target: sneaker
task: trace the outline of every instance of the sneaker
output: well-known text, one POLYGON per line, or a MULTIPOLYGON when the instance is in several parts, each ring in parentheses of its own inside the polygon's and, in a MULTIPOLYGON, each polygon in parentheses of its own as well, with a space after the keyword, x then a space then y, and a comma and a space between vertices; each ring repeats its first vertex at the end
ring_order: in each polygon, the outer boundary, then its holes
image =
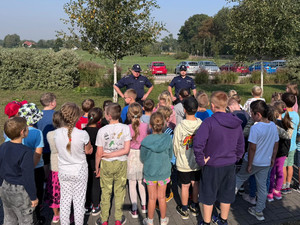
POLYGON ((274 201, 273 194, 274 193, 270 193, 267 195, 267 199, 269 203, 270 202, 274 201))
POLYGON ((286 194, 290 194, 292 192, 292 188, 288 187, 290 188, 286 188, 286 194))
POLYGON ((138 211, 136 210, 130 210, 129 213, 132 217, 133 218, 138 218, 138 211))
POLYGON ((166 198, 166 202, 168 202, 173 199, 174 195, 173 197, 173 192, 171 192, 169 196, 169 197, 166 198))
POLYGON ((273 197, 278 200, 281 200, 282 199, 282 195, 280 191, 278 192, 273 191, 273 197))
POLYGON ((143 225, 153 225, 153 223, 150 223, 148 219, 149 218, 144 218, 143 223, 143 225))
POLYGON ((295 186, 294 191, 295 191, 299 193, 300 193, 300 186, 296 187, 295 186))
POLYGON ((60 219, 60 216, 53 216, 52 223, 58 223, 60 219))
POLYGON ((227 221, 224 223, 223 224, 219 216, 217 216, 213 215, 212 218, 212 222, 217 225, 228 225, 227 221))
POLYGON ((198 216, 200 212, 200 208, 198 204, 196 204, 196 207, 192 207, 192 205, 189 205, 189 210, 192 214, 194 216, 198 216))
POLYGON ((281 189, 281 193, 285 195, 286 193, 287 195, 287 189, 285 188, 283 189, 281 189))
POLYGON ((92 212, 91 210, 92 216, 98 216, 100 214, 101 210, 99 204, 97 207, 93 207, 92 212))
POLYGON ((95 225, 108 225, 108 222, 107 221, 103 222, 101 218, 102 217, 100 217, 96 220, 95 225))
POLYGON ((169 222, 169 217, 165 217, 164 219, 161 219, 161 221, 160 225, 167 225, 169 222))
POLYGON ((146 205, 142 205, 141 208, 142 213, 147 213, 147 209, 146 205))
POLYGON ((179 204, 176 208, 177 213, 180 214, 182 219, 189 219, 189 213, 187 209, 185 212, 179 204))
POLYGON ((125 216, 123 214, 122 217, 121 222, 120 220, 116 220, 115 223, 115 225, 124 225, 126 222, 127 221, 125 216))
POLYGON ((255 197, 253 198, 248 195, 250 194, 243 194, 242 197, 243 199, 253 205, 256 205, 256 198, 255 197))
POLYGON ((263 213, 264 212, 256 212, 256 210, 254 206, 252 208, 251 206, 248 210, 248 211, 251 215, 255 216, 257 220, 261 221, 265 220, 263 213))

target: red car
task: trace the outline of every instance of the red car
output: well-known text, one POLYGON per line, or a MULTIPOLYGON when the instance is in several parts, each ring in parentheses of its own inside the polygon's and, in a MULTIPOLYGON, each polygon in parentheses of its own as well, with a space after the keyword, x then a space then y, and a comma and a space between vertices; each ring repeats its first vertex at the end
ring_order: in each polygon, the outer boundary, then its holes
POLYGON ((167 69, 165 64, 163 63, 165 62, 151 62, 149 65, 149 69, 150 69, 153 75, 167 75, 167 69))
POLYGON ((242 63, 236 62, 229 62, 231 63, 226 63, 226 64, 221 66, 220 69, 222 71, 231 71, 243 74, 245 75, 249 73, 249 68, 242 63))

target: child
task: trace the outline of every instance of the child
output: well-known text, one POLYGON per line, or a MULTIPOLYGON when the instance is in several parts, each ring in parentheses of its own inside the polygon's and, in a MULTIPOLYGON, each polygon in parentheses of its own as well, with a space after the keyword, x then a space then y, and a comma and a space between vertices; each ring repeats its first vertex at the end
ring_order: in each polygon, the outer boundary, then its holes
POLYGON ((80 116, 80 108, 74 103, 64 103, 59 112, 61 116, 61 120, 60 123, 61 127, 55 130, 54 138, 58 153, 58 176, 61 188, 60 211, 60 220, 62 225, 70 223, 70 213, 72 202, 74 207, 75 223, 78 224, 83 224, 85 209, 84 207, 88 176, 88 167, 85 154, 91 154, 93 150, 89 140, 89 136, 87 132, 76 128, 75 125, 80 116))
POLYGON ((126 223, 126 219, 123 214, 122 209, 126 192, 127 170, 127 156, 130 150, 130 142, 131 138, 129 126, 119 123, 119 119, 121 114, 121 108, 119 104, 113 103, 108 105, 105 112, 105 116, 109 123, 109 124, 99 130, 97 135, 96 142, 97 149, 96 158, 96 173, 98 178, 101 174, 100 184, 102 192, 101 201, 101 210, 100 217, 96 222, 97 225, 107 225, 108 223, 112 191, 115 199, 115 225, 122 225, 126 223))
POLYGON ((237 94, 237 91, 235 90, 231 90, 228 92, 228 96, 229 98, 234 97, 232 96, 237 94))
MULTIPOLYGON (((112 103, 114 103, 110 100, 105 100, 103 103, 103 115, 105 115, 105 111, 108 105, 112 103)), ((101 118, 100 127, 101 128, 109 124, 105 117, 102 119, 101 118)))
MULTIPOLYGON (((268 201, 273 201, 275 197, 278 201, 282 198, 281 194, 281 190, 283 182, 283 167, 284 163, 289 151, 290 145, 291 140, 290 140, 291 134, 289 139, 284 139, 279 135, 280 138, 279 141, 278 151, 276 157, 275 162, 270 174, 270 183, 268 193, 269 193, 267 197, 268 201), (275 176, 276 174, 276 178, 275 180, 275 176)), ((275 116, 277 117, 276 124, 278 126, 282 128, 286 131, 292 131, 288 133, 292 134, 293 131, 291 117, 290 119, 289 114, 286 114, 284 118, 282 120, 282 115, 286 110, 286 106, 284 102, 282 101, 277 101, 275 102, 274 102, 273 106, 275 110, 275 116)))
POLYGON ((174 132, 173 146, 176 159, 176 165, 178 172, 178 178, 181 185, 181 204, 176 207, 177 212, 180 214, 182 219, 189 219, 189 213, 188 208, 194 216, 198 215, 200 211, 198 203, 198 188, 200 177, 200 167, 196 162, 193 147, 193 139, 195 134, 202 122, 201 120, 195 117, 195 113, 197 112, 198 106, 197 100, 193 97, 188 97, 183 101, 183 105, 186 117, 186 119, 182 120, 180 124, 177 125, 174 132), (192 185, 192 203, 188 206, 188 201, 189 191, 190 185, 192 185))
POLYGON ((278 144, 279 138, 277 129, 275 124, 268 120, 268 107, 263 100, 259 100, 252 102, 250 106, 251 110, 251 116, 253 120, 257 123, 250 128, 250 132, 248 140, 249 142, 249 151, 245 154, 244 159, 242 166, 240 170, 236 176, 236 190, 238 190, 241 186, 251 175, 255 175, 256 182, 257 188, 257 202, 256 206, 250 207, 248 210, 249 213, 254 216, 260 221, 264 220, 263 210, 264 210, 267 197, 267 184, 266 186, 269 170, 274 164, 278 148, 278 144))
POLYGON ((124 99, 126 104, 127 104, 123 109, 121 113, 121 118, 123 123, 125 124, 129 124, 131 122, 128 119, 127 114, 129 105, 135 102, 136 98, 137 95, 135 90, 133 89, 129 89, 124 92, 124 99))
POLYGON ((158 98, 159 102, 157 108, 156 107, 155 112, 161 106, 166 106, 171 108, 173 112, 172 113, 168 122, 167 121, 167 125, 173 129, 175 128, 176 124, 176 114, 174 110, 174 106, 172 105, 172 101, 170 93, 167 91, 163 91, 159 96, 158 98))
POLYGON ((150 121, 150 117, 153 111, 154 107, 154 101, 151 99, 146 99, 143 103, 143 109, 145 112, 146 113, 141 116, 141 122, 146 123, 149 125, 150 121))
POLYGON ((282 96, 282 101, 287 105, 286 112, 282 115, 283 119, 286 113, 288 113, 292 121, 293 131, 290 147, 289 151, 288 156, 285 161, 283 171, 284 175, 284 179, 282 189, 282 194, 287 194, 292 192, 291 187, 290 187, 293 175, 293 171, 294 157, 296 150, 297 147, 296 144, 297 131, 299 123, 299 116, 297 112, 293 111, 293 106, 295 105, 296 99, 294 95, 290 93, 284 93, 282 96))
POLYGON ((195 117, 201 119, 203 122, 206 118, 210 117, 214 113, 209 109, 207 109, 207 108, 209 104, 209 100, 208 95, 204 92, 199 92, 197 96, 196 95, 196 99, 198 103, 198 109, 195 115, 195 117))
POLYGON ((52 118, 55 111, 54 110, 56 106, 56 96, 52 93, 45 93, 40 97, 40 102, 44 108, 43 107, 42 113, 43 111, 43 116, 41 120, 36 123, 35 127, 40 130, 42 131, 43 135, 44 144, 43 153, 42 158, 43 156, 44 163, 45 177, 48 178, 50 167, 50 148, 46 137, 48 132, 54 130, 54 127, 52 123, 52 118))
POLYGON ((238 119, 235 115, 226 112, 227 103, 228 97, 226 93, 221 91, 217 91, 212 94, 211 99, 211 109, 214 114, 210 117, 204 120, 196 133, 193 144, 195 157, 198 165, 203 167, 202 171, 202 175, 200 179, 199 192, 199 200, 203 205, 203 222, 200 224, 210 224, 213 206, 217 199, 220 203, 221 214, 217 217, 213 216, 213 219, 216 224, 227 224, 228 213, 230 209, 230 205, 235 199, 235 163, 243 156, 244 150, 244 139, 241 126, 242 121, 238 119))
POLYGON ((28 129, 25 118, 15 117, 6 121, 4 125, 4 132, 10 139, 10 141, 3 143, 0 147, 0 194, 3 205, 4 215, 4 224, 33 224, 33 210, 38 204, 38 200, 36 194, 36 190, 34 176, 33 152, 30 148, 22 144, 22 139, 26 137, 28 133, 28 129))
POLYGON ((185 117, 184 109, 183 106, 182 102, 185 98, 189 97, 189 93, 188 90, 183 88, 183 89, 180 90, 178 94, 179 98, 179 101, 181 101, 174 106, 174 110, 176 114, 176 123, 179 124, 185 117))
POLYGON ((150 127, 152 128, 153 134, 149 135, 142 141, 141 146, 141 160, 144 164, 144 180, 147 185, 149 199, 148 202, 148 217, 143 220, 143 225, 152 225, 153 223, 154 214, 156 201, 158 200, 159 204, 160 214, 161 218, 160 225, 167 225, 170 219, 166 215, 166 202, 165 198, 167 182, 168 184, 170 182, 171 168, 171 164, 166 162, 170 162, 172 155, 172 140, 170 135, 162 133, 163 128, 165 123, 163 115, 158 112, 156 112, 151 115, 150 120, 150 127))
POLYGON ((137 103, 133 103, 129 106, 128 113, 128 117, 130 121, 131 119, 131 124, 129 125, 132 138, 130 145, 130 151, 128 156, 127 165, 127 178, 129 181, 129 187, 130 199, 132 204, 132 208, 130 212, 132 218, 138 218, 137 203, 137 194, 136 186, 138 182, 139 193, 141 198, 142 212, 145 213, 147 212, 146 207, 146 192, 144 184, 142 180, 143 176, 143 164, 140 159, 140 148, 142 140, 147 136, 148 124, 146 123, 142 123, 140 119, 142 115, 142 107, 137 103))
MULTIPOLYGON (((58 152, 55 144, 54 137, 55 131, 51 131, 47 133, 47 140, 49 144, 51 153, 50 158, 50 166, 51 168, 47 181, 45 196, 45 201, 49 206, 49 208, 52 208, 54 213, 53 220, 52 218, 52 223, 58 223, 60 218, 59 214, 60 202, 60 185, 58 177, 58 152)), ((53 117, 53 125, 56 129, 60 127, 61 116, 59 112, 54 112, 53 117)))
POLYGON ((262 96, 262 91, 261 87, 257 86, 254 86, 252 89, 251 95, 252 93, 253 98, 248 99, 244 105, 243 109, 250 115, 250 104, 254 101, 258 100, 262 100, 265 101, 265 99, 260 97, 262 96))
POLYGON ((96 177, 95 170, 96 172, 95 163, 95 157, 97 149, 96 144, 95 146, 96 138, 99 129, 97 126, 98 122, 102 119, 103 114, 101 109, 97 107, 95 107, 90 110, 88 114, 88 121, 87 125, 83 130, 87 131, 89 135, 91 144, 93 148, 93 150, 92 154, 86 156, 87 161, 88 165, 88 179, 86 197, 86 215, 87 215, 91 212, 93 216, 96 216, 100 214, 100 198, 101 192, 100 185, 100 181, 99 177, 96 177))
POLYGON ((228 101, 228 108, 229 112, 233 113, 235 115, 241 120, 244 122, 242 124, 242 128, 243 130, 247 123, 250 118, 249 114, 240 108, 240 106, 238 102, 235 98, 231 97, 228 101))
POLYGON ((295 97, 295 103, 293 107, 293 111, 298 112, 298 108, 297 97, 299 93, 298 89, 297 84, 289 83, 291 84, 288 84, 286 88, 286 92, 289 93, 293 94, 295 97))
POLYGON ((88 122, 88 113, 90 109, 94 108, 95 105, 94 100, 90 99, 87 99, 82 102, 82 111, 84 112, 83 116, 80 117, 76 124, 76 128, 77 128, 81 130, 85 127, 86 127, 86 126, 88 122))
POLYGON ((18 111, 22 105, 29 103, 25 100, 21 102, 16 101, 10 102, 5 106, 5 111, 4 109, 5 114, 9 117, 7 118, 16 117, 14 116, 18 115, 18 111))

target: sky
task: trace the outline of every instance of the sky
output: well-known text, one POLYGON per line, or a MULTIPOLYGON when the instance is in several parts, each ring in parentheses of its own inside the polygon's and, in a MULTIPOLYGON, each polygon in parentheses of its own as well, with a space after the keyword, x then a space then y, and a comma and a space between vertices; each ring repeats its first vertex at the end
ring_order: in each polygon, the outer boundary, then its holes
MULTIPOLYGON (((64 13, 63 6, 68 0, 7 0, 1 1, 0 14, 0 39, 4 39, 7 34, 18 34, 22 40, 32 40, 37 41, 41 39, 49 40, 50 39, 56 39, 56 31, 62 30, 67 31, 67 26, 62 23, 61 18, 66 18, 66 14, 64 13)), ((157 21, 163 22, 167 30, 176 38, 180 28, 188 18, 196 14, 206 14, 210 16, 213 16, 223 7, 229 6, 225 0, 157 0, 157 2, 160 6, 160 9, 155 9, 152 14, 152 17, 157 21)), ((161 36, 163 37, 169 34, 164 31, 161 36)))

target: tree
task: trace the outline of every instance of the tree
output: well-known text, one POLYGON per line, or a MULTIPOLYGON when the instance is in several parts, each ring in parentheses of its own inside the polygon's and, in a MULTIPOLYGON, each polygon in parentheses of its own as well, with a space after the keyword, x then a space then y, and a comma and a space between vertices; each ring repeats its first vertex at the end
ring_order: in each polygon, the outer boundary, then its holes
MULTIPOLYGON (((163 28, 163 24, 154 21, 150 16, 151 10, 158 7, 156 0, 103 0, 99 1, 89 0, 82 0, 78 1, 70 0, 70 2, 64 5, 64 9, 70 19, 64 21, 70 25, 69 31, 74 38, 80 39, 82 46, 91 52, 111 60, 114 66, 114 83, 117 83, 117 61, 122 59, 123 57, 140 51, 144 45, 153 43, 163 28)), ((117 101, 117 94, 114 90, 114 101, 117 101)))
POLYGON ((206 48, 207 44, 211 45, 211 40, 212 40, 214 36, 212 32, 213 32, 213 18, 208 18, 202 22, 202 24, 198 29, 198 35, 194 36, 193 39, 202 39, 203 41, 203 47, 202 45, 203 51, 203 57, 205 57, 206 48), (208 39, 209 43, 206 44, 206 43, 208 39))
MULTIPOLYGON (((278 0, 274 1, 270 0, 233 0, 232 2, 237 2, 238 4, 231 9, 229 19, 229 24, 232 44, 233 48, 239 59, 245 59, 245 57, 253 56, 261 61, 265 57, 284 57, 294 54, 298 46, 299 27, 300 21, 297 12, 299 10, 300 4, 298 0, 278 0)), ((261 85, 263 89, 263 70, 261 70, 261 85)))
POLYGON ((161 45, 162 51, 169 52, 175 51, 177 48, 178 43, 176 39, 174 39, 173 34, 169 34, 169 35, 164 37, 164 38, 161 39, 161 45))
POLYGON ((14 35, 6 35, 3 42, 3 47, 10 48, 18 47, 20 43, 20 36, 16 34, 12 34, 14 35))
POLYGON ((62 39, 61 38, 57 38, 55 41, 53 49, 56 53, 57 52, 63 47, 63 43, 64 44, 62 39))

